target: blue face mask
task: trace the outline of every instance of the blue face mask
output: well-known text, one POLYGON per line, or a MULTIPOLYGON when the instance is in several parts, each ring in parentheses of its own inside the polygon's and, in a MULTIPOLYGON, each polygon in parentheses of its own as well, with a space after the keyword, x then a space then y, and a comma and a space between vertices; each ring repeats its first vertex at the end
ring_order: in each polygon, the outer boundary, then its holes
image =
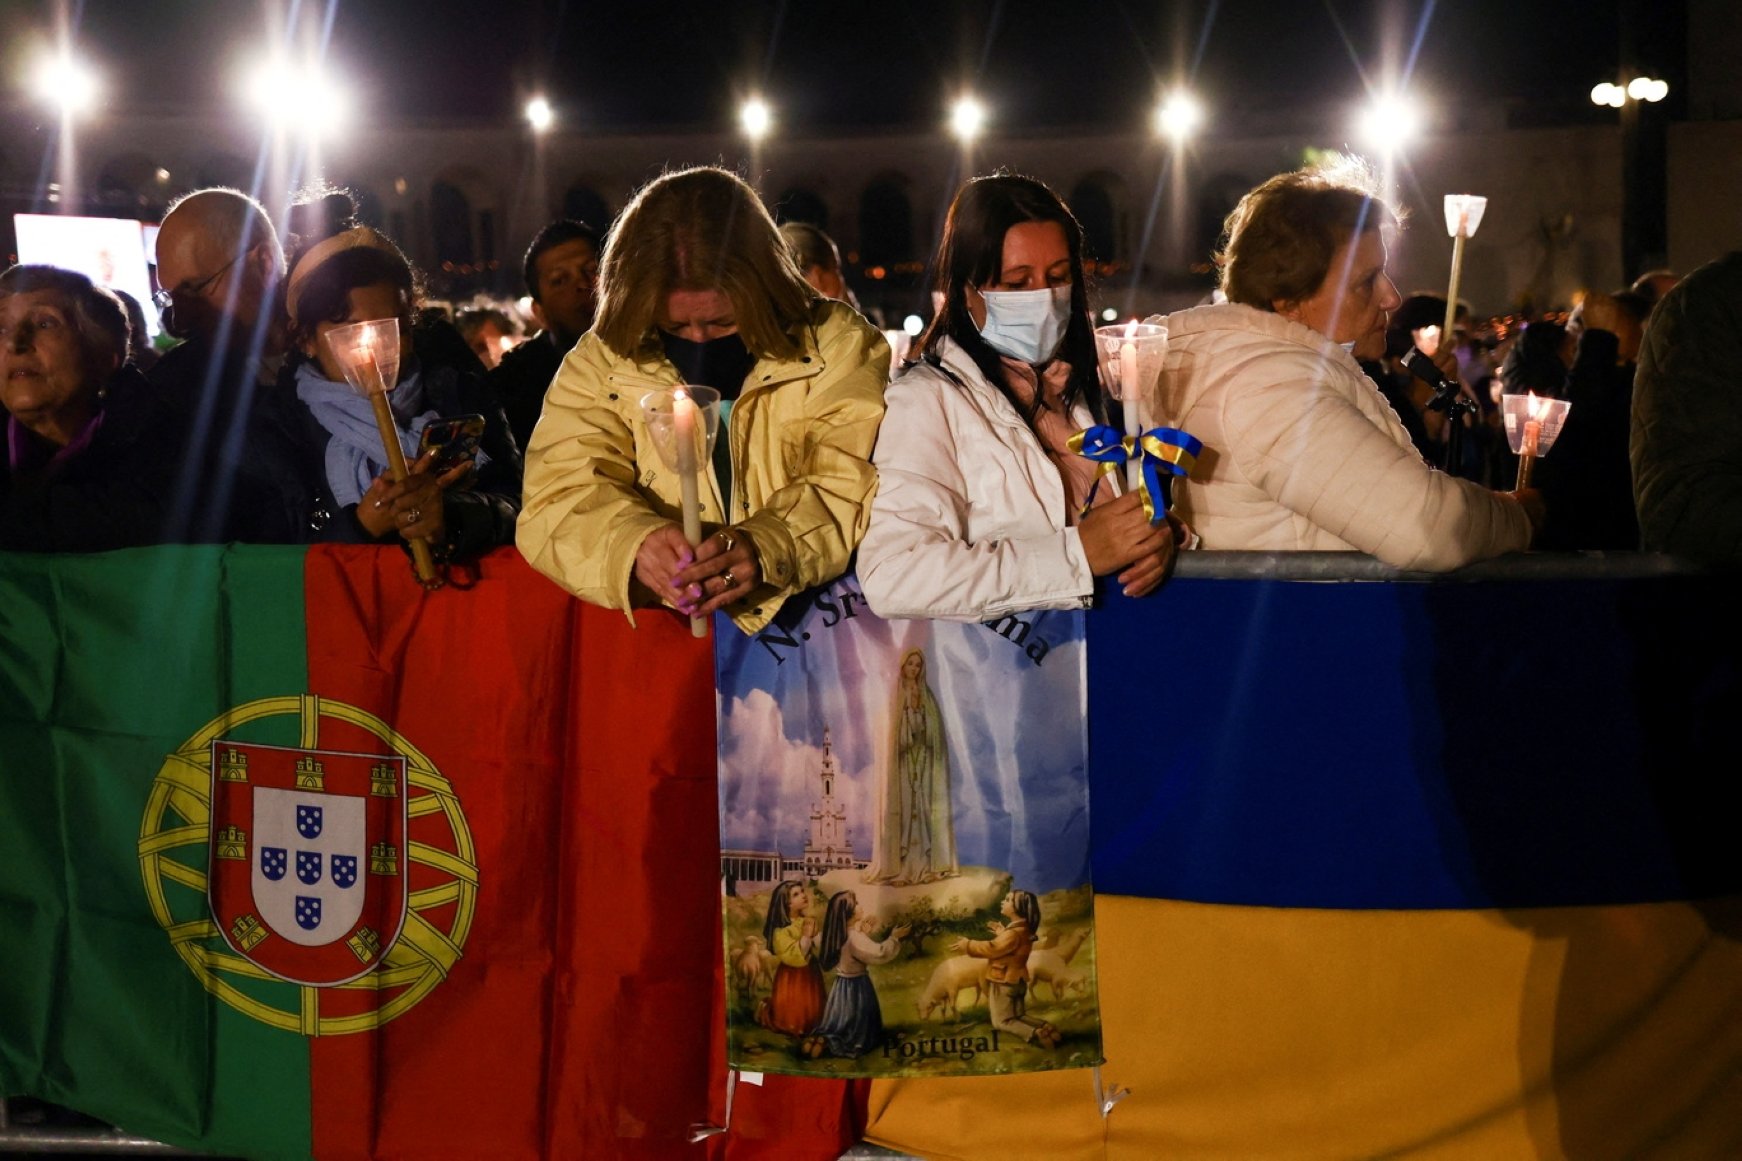
POLYGON ((986 322, 979 329, 982 337, 996 352, 1035 365, 1050 361, 1062 342, 1070 321, 1072 287, 1067 284, 1058 287, 1028 291, 980 291, 986 310, 986 322))

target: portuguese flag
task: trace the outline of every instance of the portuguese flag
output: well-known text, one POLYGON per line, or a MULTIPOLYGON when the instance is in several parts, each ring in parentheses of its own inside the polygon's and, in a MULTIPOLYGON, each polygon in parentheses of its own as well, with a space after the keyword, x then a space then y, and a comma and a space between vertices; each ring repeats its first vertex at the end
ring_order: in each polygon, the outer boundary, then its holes
POLYGON ((834 1157, 859 1137, 855 1092, 843 1084, 770 1077, 766 1085, 739 1085, 727 1132, 701 1135, 727 1121, 721 1003, 712 649, 675 618, 649 616, 633 631, 620 615, 581 606, 503 549, 433 595, 416 587, 403 554, 372 548, 157 548, 87 557, 0 556, 0 1094, 39 1096, 177 1146, 249 1157, 834 1157))

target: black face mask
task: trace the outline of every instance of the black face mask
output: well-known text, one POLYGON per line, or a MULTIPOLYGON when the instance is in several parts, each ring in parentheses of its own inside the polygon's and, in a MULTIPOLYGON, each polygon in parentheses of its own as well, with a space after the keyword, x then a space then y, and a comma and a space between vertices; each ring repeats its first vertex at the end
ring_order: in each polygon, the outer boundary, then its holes
POLYGON ((727 400, 736 399, 741 392, 743 382, 756 360, 737 333, 701 342, 690 341, 661 330, 659 334, 666 357, 673 363, 685 383, 713 387, 727 400))

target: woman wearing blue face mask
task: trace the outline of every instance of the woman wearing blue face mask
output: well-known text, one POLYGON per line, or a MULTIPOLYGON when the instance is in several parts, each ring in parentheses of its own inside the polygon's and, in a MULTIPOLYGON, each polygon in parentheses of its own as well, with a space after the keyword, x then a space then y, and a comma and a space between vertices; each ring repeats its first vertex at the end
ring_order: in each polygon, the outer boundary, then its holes
POLYGON ((1031 177, 997 175, 968 181, 950 208, 936 265, 943 306, 917 345, 921 357, 889 387, 888 408, 873 457, 881 478, 859 560, 859 577, 872 609, 884 616, 984 620, 1022 609, 1087 607, 1096 576, 1114 576, 1129 596, 1153 592, 1167 576, 1175 548, 1175 532, 1165 521, 1152 526, 1136 493, 1121 495, 1111 474, 1096 488, 1096 465, 1069 450, 1071 435, 1106 418, 1089 319, 1079 224, 1053 190, 1031 177))

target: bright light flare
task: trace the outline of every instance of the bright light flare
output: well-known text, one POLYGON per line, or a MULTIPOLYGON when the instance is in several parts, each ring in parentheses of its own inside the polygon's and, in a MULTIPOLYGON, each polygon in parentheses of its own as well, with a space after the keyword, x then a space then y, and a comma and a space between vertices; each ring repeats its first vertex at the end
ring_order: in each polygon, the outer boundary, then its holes
POLYGON ((753 142, 759 141, 769 133, 773 124, 772 108, 761 98, 753 97, 743 102, 739 110, 739 123, 744 134, 753 142))
POLYGON ((95 107, 101 91, 101 83, 94 69, 65 51, 42 59, 31 72, 30 89, 39 100, 59 108, 64 114, 75 115, 87 112, 95 107))
POLYGON ((916 314, 908 314, 903 321, 903 330, 908 336, 916 337, 923 331, 925 323, 923 318, 916 314))
POLYGON ((1376 98, 1360 117, 1359 130, 1361 137, 1377 151, 1388 154, 1401 150, 1419 135, 1423 127, 1423 117, 1418 104, 1400 94, 1389 94, 1376 98))
POLYGON ((1657 79, 1645 77, 1638 77, 1629 82, 1626 88, 1626 96, 1634 100, 1655 103, 1661 101, 1667 96, 1668 88, 1667 82, 1657 79))
POLYGON ((950 122, 952 132, 965 143, 974 140, 983 132, 988 116, 985 106, 973 96, 963 96, 956 101, 951 109, 950 122))
POLYGON ((1595 105, 1619 108, 1626 102, 1626 91, 1622 86, 1603 81, 1592 88, 1590 95, 1591 100, 1595 105))
POLYGON ((275 126, 291 129, 315 139, 329 137, 342 128, 349 117, 350 103, 347 93, 316 64, 298 64, 280 57, 273 57, 256 63, 245 75, 245 91, 248 101, 275 126))
POLYGON ((1200 102, 1184 91, 1176 91, 1168 96, 1157 108, 1155 115, 1155 126, 1158 133, 1176 142, 1183 142, 1199 128, 1204 118, 1204 111, 1200 102))
POLYGON ((528 101, 524 109, 524 115, 531 128, 538 133, 544 133, 553 126, 555 118, 554 109, 546 97, 539 95, 528 101))

